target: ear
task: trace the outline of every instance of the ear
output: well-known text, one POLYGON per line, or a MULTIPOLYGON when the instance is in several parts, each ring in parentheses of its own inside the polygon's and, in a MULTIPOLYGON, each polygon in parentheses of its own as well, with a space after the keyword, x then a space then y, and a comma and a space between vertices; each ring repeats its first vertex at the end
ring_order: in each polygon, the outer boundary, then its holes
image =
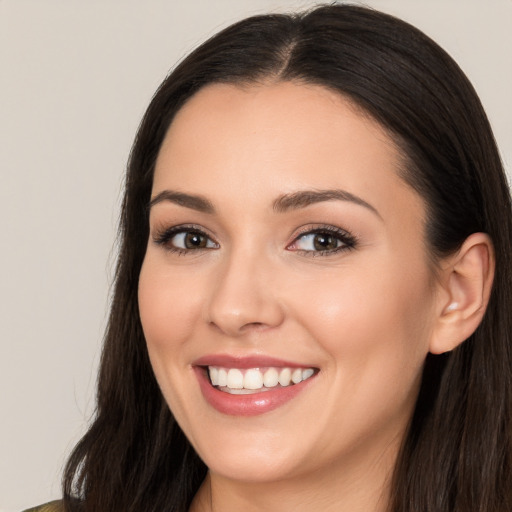
POLYGON ((440 291, 437 304, 437 321, 432 336, 429 349, 431 353, 438 354, 451 351, 472 335, 480 323, 486 311, 492 287, 495 266, 494 249, 489 236, 483 233, 474 233, 465 240, 459 251, 442 262, 439 280, 440 291))

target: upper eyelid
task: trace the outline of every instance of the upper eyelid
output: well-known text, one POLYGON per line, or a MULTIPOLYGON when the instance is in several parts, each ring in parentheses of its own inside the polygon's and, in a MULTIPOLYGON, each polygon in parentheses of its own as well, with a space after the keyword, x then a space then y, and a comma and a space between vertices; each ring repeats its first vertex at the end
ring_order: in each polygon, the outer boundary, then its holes
POLYGON ((150 229, 151 234, 160 233, 170 233, 172 232, 176 234, 188 231, 193 232, 197 232, 205 235, 215 240, 215 236, 207 229, 200 225, 192 224, 179 224, 177 225, 172 225, 168 226, 164 225, 160 226, 157 225, 150 229))
POLYGON ((182 224, 178 225, 165 227, 154 227, 150 229, 150 238, 158 245, 165 245, 175 236, 181 233, 188 232, 193 232, 201 234, 209 239, 218 246, 220 245, 215 236, 214 236, 206 229, 202 226, 191 224, 182 224))
POLYGON ((321 254, 322 252, 333 254, 339 250, 342 250, 354 248, 358 243, 358 238, 346 230, 337 226, 331 225, 317 225, 316 227, 308 226, 304 226, 304 229, 294 235, 291 242, 287 244, 287 248, 298 242, 302 237, 313 234, 328 233, 336 236, 343 241, 344 245, 336 250, 312 251, 296 249, 297 252, 321 254))
MULTIPOLYGON (((305 235, 326 232, 347 239, 355 245, 359 239, 346 229, 331 224, 309 223, 295 229, 293 233, 289 236, 286 245, 287 248, 305 235)), ((208 229, 201 225, 192 223, 186 224, 171 225, 167 227, 164 225, 152 227, 150 230, 151 237, 155 240, 162 237, 167 234, 173 236, 185 231, 197 232, 209 238, 215 243, 220 246, 219 238, 208 229)))
POLYGON ((345 229, 338 226, 333 225, 329 224, 311 223, 300 227, 294 230, 293 234, 289 237, 292 242, 301 237, 308 234, 315 233, 327 232, 354 239, 356 238, 352 233, 345 229))

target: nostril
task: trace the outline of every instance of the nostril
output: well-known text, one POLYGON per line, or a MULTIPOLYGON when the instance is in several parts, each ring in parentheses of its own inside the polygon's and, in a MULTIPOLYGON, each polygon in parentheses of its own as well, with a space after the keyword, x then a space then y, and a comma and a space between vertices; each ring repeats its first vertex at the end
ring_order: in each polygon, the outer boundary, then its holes
POLYGON ((261 322, 251 322, 246 324, 241 327, 241 331, 253 329, 259 330, 269 326, 261 322))

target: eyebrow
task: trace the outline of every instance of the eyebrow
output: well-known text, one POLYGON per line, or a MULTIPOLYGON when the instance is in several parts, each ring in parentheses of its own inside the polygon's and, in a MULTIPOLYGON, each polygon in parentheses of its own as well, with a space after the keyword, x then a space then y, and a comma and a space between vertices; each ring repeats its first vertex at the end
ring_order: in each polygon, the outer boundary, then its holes
POLYGON ((273 204, 274 211, 281 213, 291 210, 300 209, 321 202, 337 200, 351 202, 368 209, 382 219, 381 215, 375 207, 361 198, 349 192, 338 189, 330 189, 328 190, 305 190, 283 195, 276 199, 273 204))
POLYGON ((168 190, 164 190, 152 198, 147 208, 150 209, 155 205, 164 201, 169 201, 175 204, 201 212, 211 214, 215 212, 213 205, 209 200, 199 195, 194 195, 168 190))
MULTIPOLYGON (((292 210, 301 209, 317 203, 336 200, 351 202, 366 208, 382 219, 381 215, 376 208, 361 198, 349 192, 338 189, 329 189, 327 190, 305 190, 279 196, 273 203, 273 210, 278 213, 283 213, 292 210)), ((166 201, 201 212, 211 214, 215 214, 215 209, 212 203, 203 196, 168 190, 164 190, 151 199, 148 209, 159 203, 166 201)))

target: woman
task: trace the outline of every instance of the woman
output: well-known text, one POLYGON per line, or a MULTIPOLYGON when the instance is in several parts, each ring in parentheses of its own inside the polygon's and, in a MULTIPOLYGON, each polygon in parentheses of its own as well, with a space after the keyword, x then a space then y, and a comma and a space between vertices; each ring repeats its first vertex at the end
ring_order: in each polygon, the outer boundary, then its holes
POLYGON ((418 30, 392 17, 359 6, 324 6, 297 16, 257 16, 238 23, 216 35, 185 59, 159 88, 142 121, 130 158, 121 225, 122 239, 113 304, 100 368, 97 417, 67 463, 62 507, 69 511, 214 511, 223 510, 508 511, 512 508, 511 287, 511 212, 509 191, 489 125, 474 90, 452 59, 418 30))

